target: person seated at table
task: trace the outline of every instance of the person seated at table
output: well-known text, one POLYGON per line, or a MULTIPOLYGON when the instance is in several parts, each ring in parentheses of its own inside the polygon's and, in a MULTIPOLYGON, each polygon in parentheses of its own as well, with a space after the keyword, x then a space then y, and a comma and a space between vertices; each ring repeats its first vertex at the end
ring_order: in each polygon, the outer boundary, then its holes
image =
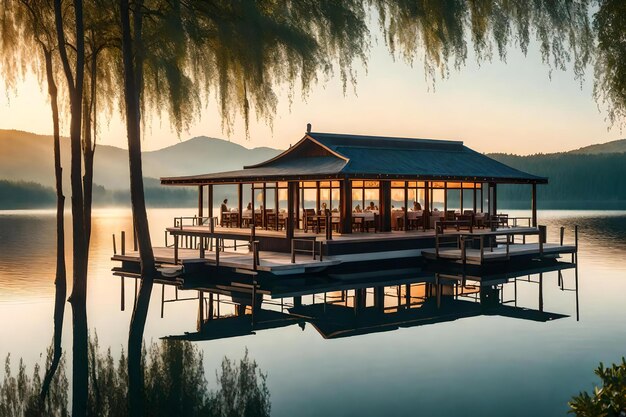
POLYGON ((357 213, 362 213, 363 210, 361 208, 359 204, 358 203, 354 209, 354 212, 357 213))
POLYGON ((225 198, 222 203, 220 207, 220 223, 223 227, 224 226, 230 225, 230 220, 229 216, 225 215, 225 214, 229 213, 229 210, 227 206, 228 201, 229 200, 225 198))
POLYGON ((413 211, 421 211, 422 209, 421 205, 418 201, 414 201, 413 204, 413 211))
POLYGON ((251 218, 252 216, 252 203, 248 203, 247 207, 243 210, 242 215, 242 217, 246 218, 244 217, 251 218))
POLYGON ((322 203, 321 208, 319 214, 322 215, 326 214, 328 212, 327 205, 326 203, 322 203))
POLYGON ((368 207, 366 207, 365 211, 374 211, 378 210, 378 207, 372 202, 371 201, 368 207))

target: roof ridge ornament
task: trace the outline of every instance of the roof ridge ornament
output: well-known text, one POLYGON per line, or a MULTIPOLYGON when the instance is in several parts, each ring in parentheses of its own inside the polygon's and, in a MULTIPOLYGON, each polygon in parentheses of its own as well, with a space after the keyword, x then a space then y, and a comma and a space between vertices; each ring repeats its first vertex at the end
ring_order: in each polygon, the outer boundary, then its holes
POLYGON ((307 123, 306 130, 307 128, 306 133, 311 133, 311 129, 312 127, 311 123, 307 123))

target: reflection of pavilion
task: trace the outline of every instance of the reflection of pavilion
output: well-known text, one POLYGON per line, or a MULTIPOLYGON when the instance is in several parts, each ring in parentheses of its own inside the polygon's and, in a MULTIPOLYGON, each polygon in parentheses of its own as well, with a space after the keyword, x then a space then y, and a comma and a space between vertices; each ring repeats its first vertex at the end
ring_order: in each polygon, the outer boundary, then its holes
MULTIPOLYGON (((451 271, 444 273, 427 273, 409 270, 384 272, 377 276, 371 274, 351 274, 338 277, 329 276, 278 281, 256 284, 226 280, 208 287, 195 288, 198 293, 199 308, 197 332, 169 338, 192 340, 212 340, 253 334, 257 331, 299 324, 303 329, 306 323, 311 324, 324 338, 331 339, 453 321, 459 319, 487 315, 542 322, 563 318, 568 315, 543 311, 544 286, 548 284, 543 274, 553 273, 558 275, 556 281, 560 290, 566 290, 562 271, 576 268, 574 264, 552 261, 543 261, 520 266, 508 271, 493 271, 482 276, 460 276, 451 271), (528 298, 528 290, 522 298, 519 285, 536 286, 536 296, 528 298)), ((576 292, 576 316, 578 313, 577 270, 571 290, 576 292)))

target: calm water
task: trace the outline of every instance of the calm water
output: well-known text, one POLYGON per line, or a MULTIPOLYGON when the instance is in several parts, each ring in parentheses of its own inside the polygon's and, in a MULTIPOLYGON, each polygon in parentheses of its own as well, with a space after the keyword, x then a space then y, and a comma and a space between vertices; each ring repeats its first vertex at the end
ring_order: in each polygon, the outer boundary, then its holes
MULTIPOLYGON (((569 398, 581 390, 590 390, 596 380, 592 372, 599 362, 618 362, 626 353, 626 305, 623 295, 626 291, 626 212, 540 212, 540 223, 549 225, 548 240, 556 241, 558 227, 580 225, 579 284, 579 321, 576 320, 576 295, 574 269, 562 271, 564 290, 559 285, 558 272, 543 273, 543 311, 566 316, 545 322, 509 317, 505 314, 468 314, 455 320, 434 319, 432 324, 399 326, 393 330, 327 339, 329 328, 293 325, 258 331, 254 335, 195 342, 204 353, 206 373, 210 384, 223 357, 242 358, 245 348, 267 374, 274 416, 440 415, 444 416, 529 415, 544 416, 565 415, 569 398)), ((53 212, 0 212, 0 356, 22 357, 31 367, 51 343, 52 328, 55 222, 53 212)), ((89 283, 88 319, 91 332, 97 332, 101 346, 110 346, 116 356, 125 345, 131 312, 133 281, 126 280, 126 311, 120 310, 120 279, 111 274, 112 233, 131 230, 129 210, 96 210, 94 217, 89 283)), ((198 300, 167 302, 161 319, 161 286, 155 287, 145 334, 146 341, 196 331, 198 300)), ((518 306, 539 310, 538 274, 503 286, 502 299, 516 299, 518 306)), ((154 245, 163 245, 163 230, 175 216, 194 214, 192 209, 150 211, 154 245)), ((390 285, 385 288, 385 311, 393 315, 395 298, 401 304, 407 288, 390 285)), ((64 341, 66 353, 70 351, 70 314, 66 314, 64 341)), ((410 288, 412 303, 421 298, 424 289, 419 284, 410 288)), ((221 314, 232 314, 236 306, 224 301, 221 314)), ((197 297, 197 291, 180 291, 179 297, 197 297)), ((354 304, 353 292, 347 291, 346 307, 354 304)), ((175 296, 173 287, 164 288, 167 300, 175 296)), ((312 304, 311 296, 304 296, 302 304, 312 304)), ((432 307, 416 303, 415 309, 432 307)), ((315 302, 323 303, 323 295, 318 295, 315 302)), ((278 306, 268 304, 268 309, 279 310, 278 306)), ((371 303, 372 293, 368 293, 366 303, 371 303)), ((340 291, 328 296, 341 297, 340 291)), ((287 306, 294 301, 285 299, 287 306)))

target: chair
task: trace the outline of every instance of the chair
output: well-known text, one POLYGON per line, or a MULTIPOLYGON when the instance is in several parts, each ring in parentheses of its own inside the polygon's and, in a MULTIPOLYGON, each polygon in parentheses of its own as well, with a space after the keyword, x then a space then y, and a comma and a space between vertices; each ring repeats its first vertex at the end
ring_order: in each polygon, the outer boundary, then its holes
POLYGON ((363 218, 364 222, 363 226, 365 231, 369 232, 370 227, 374 229, 374 233, 378 231, 378 226, 377 228, 378 223, 378 219, 379 215, 374 213, 369 216, 363 218))
POLYGON ((229 224, 230 222, 230 227, 240 227, 240 222, 239 213, 237 212, 231 212, 230 215, 230 219, 229 224))
POLYGON ((480 228, 485 228, 489 220, 489 216, 488 213, 476 213, 474 217, 474 226, 480 228))
POLYGON ((333 231, 339 233, 340 231, 340 227, 341 221, 340 216, 338 212, 333 212, 331 216, 331 224, 333 231))
POLYGON ((309 228, 314 231, 316 227, 315 220, 315 210, 313 209, 304 209, 304 218, 303 216, 304 230, 306 232, 308 232, 309 228))
POLYGON ((352 220, 352 230, 354 231, 358 231, 363 232, 364 230, 364 218, 362 217, 354 217, 353 215, 352 220))
POLYGON ((268 212, 267 217, 267 226, 275 230, 281 230, 285 228, 285 217, 282 216, 271 211, 272 212, 268 212))
POLYGON ((225 211, 221 213, 221 218, 220 223, 222 227, 231 227, 231 219, 230 212, 227 212, 225 211))
POLYGON ((423 214, 418 212, 409 212, 408 215, 408 229, 406 230, 418 230, 421 225, 423 229, 424 223, 423 218, 423 214))
POLYGON ((265 212, 265 229, 273 228, 275 229, 277 228, 276 213, 273 209, 266 209, 265 212))

